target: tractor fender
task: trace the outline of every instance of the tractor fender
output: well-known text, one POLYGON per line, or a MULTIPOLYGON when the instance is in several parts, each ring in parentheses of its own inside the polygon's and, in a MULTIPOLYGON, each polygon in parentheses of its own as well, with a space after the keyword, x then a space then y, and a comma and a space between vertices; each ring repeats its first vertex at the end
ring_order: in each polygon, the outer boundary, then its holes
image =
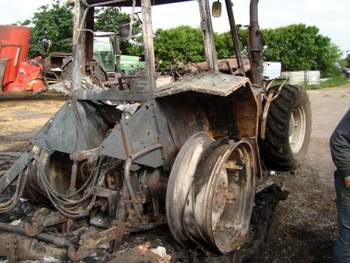
POLYGON ((154 91, 155 98, 160 98, 177 94, 185 92, 194 92, 224 97, 228 96, 240 88, 247 85, 250 82, 248 78, 240 76, 230 75, 218 72, 211 72, 209 73, 204 73, 185 78, 181 80, 165 85, 161 86, 154 91))
POLYGON ((110 128, 99 109, 100 106, 90 102, 76 101, 77 102, 69 101, 46 123, 33 139, 33 144, 49 152, 58 151, 69 154, 74 152, 88 150, 99 146, 107 135, 110 128))

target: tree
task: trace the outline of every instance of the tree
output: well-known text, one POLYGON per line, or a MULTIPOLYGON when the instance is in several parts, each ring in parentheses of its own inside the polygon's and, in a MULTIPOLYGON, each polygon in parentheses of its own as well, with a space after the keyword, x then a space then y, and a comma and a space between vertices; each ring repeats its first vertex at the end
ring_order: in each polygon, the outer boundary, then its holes
POLYGON ((231 36, 229 32, 225 33, 216 33, 215 36, 215 42, 217 53, 217 55, 219 59, 232 57, 233 55, 233 44, 231 36))
MULTIPOLYGON (((170 29, 159 29, 155 34, 155 50, 157 59, 163 61, 163 66, 168 67, 170 66, 172 59, 176 58, 178 60, 184 63, 193 62, 201 62, 205 60, 204 48, 202 32, 199 28, 195 28, 188 26, 180 26, 170 29)), ((232 41, 230 32, 223 33, 215 33, 214 36, 218 59, 228 58, 234 56, 233 42, 232 41)), ((242 51, 246 46, 248 33, 245 29, 240 30, 241 37, 240 40, 240 47, 242 51)))
MULTIPOLYGON (((232 38, 230 32, 226 32, 222 33, 216 33, 215 36, 215 42, 217 53, 218 58, 221 59, 228 58, 234 56, 234 50, 232 38)), ((239 28, 238 31, 239 39, 240 51, 246 53, 248 37, 248 30, 246 29, 239 28)))
POLYGON ((204 61, 204 53, 203 38, 200 29, 189 27, 191 26, 180 26, 175 28, 165 30, 161 29, 157 30, 155 34, 155 51, 157 60, 163 60, 163 67, 170 67, 171 61, 175 58, 182 62, 187 63, 191 61, 194 62, 199 62, 204 61))
POLYGON ((278 61, 282 62, 283 70, 291 71, 296 70, 320 70, 324 76, 329 76, 333 75, 337 72, 336 63, 340 60, 341 53, 337 47, 333 44, 329 38, 320 34, 318 28, 314 26, 307 26, 303 24, 295 24, 289 26, 272 29, 263 30, 264 43, 266 46, 264 53, 265 60, 270 61, 278 61))
MULTIPOLYGON (((107 8, 101 8, 96 10, 95 25, 95 30, 97 31, 110 32, 114 32, 120 35, 120 25, 129 21, 129 14, 121 12, 118 8, 109 7, 107 8)), ((142 31, 141 25, 140 21, 135 20, 135 22, 133 25, 133 34, 137 36, 132 40, 126 41, 128 40, 121 41, 121 48, 122 54, 131 55, 138 55, 142 54, 142 44, 143 40, 142 37, 138 36, 142 31)))
MULTIPOLYGON (((299 70, 320 70, 323 76, 330 76, 335 75, 338 71, 336 65, 340 59, 341 53, 328 37, 321 35, 318 28, 314 26, 308 26, 301 24, 296 24, 288 26, 272 29, 267 29, 263 30, 263 37, 265 46, 264 53, 264 57, 266 61, 281 61, 284 70, 288 71, 299 70)), ((155 47, 157 59, 164 61, 164 65, 169 66, 173 57, 185 63, 191 60, 195 62, 204 61, 204 52, 202 38, 200 29, 193 28, 186 26, 180 26, 175 28, 164 30, 158 30, 155 35, 155 47)), ((218 58, 227 58, 234 55, 234 51, 230 33, 215 33, 215 40, 218 58)), ((247 49, 247 42, 248 32, 245 28, 239 31, 241 38, 240 44, 242 50, 247 49)))
POLYGON ((112 32, 119 33, 120 29, 120 24, 128 20, 129 17, 128 14, 122 12, 117 8, 101 8, 96 10, 95 19, 95 31, 112 32))
MULTIPOLYGON (((30 46, 30 55, 32 56, 39 53, 47 56, 49 52, 55 51, 60 52, 72 52, 73 17, 73 13, 70 7, 66 4, 62 4, 57 0, 53 0, 52 5, 45 5, 39 8, 31 20, 27 20, 17 24, 24 25, 32 25, 32 36, 30 46)), ((95 31, 114 32, 119 33, 119 29, 120 24, 128 20, 128 14, 119 11, 119 9, 110 7, 111 8, 101 8, 96 10, 95 19, 95 31)), ((143 41, 138 38, 133 41, 122 41, 121 48, 123 54, 137 55, 142 54, 140 50, 142 47, 140 43, 143 41)), ((140 23, 136 22, 133 29, 134 33, 141 33, 141 28, 140 23)))
POLYGON ((30 45, 30 54, 31 56, 38 53, 42 54, 46 56, 50 51, 71 52, 71 48, 73 24, 73 15, 71 10, 69 6, 65 4, 60 5, 58 0, 54 0, 51 5, 45 5, 39 8, 37 12, 35 12, 34 16, 31 20, 32 30, 32 35, 30 45))

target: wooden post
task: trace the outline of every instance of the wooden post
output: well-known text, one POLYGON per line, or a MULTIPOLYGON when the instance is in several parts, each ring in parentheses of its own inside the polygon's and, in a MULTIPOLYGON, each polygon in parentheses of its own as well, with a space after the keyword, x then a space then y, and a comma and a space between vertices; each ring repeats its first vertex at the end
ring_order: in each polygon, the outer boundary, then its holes
POLYGON ((152 90, 156 88, 155 65, 154 49, 153 36, 152 23, 152 19, 151 0, 142 0, 142 9, 143 25, 144 47, 146 66, 146 72, 149 83, 149 88, 152 93, 152 90))
POLYGON ((218 70, 217 61, 217 57, 214 39, 214 33, 211 18, 210 8, 209 1, 207 0, 198 0, 199 7, 201 19, 201 28, 203 33, 204 41, 204 45, 208 66, 209 70, 219 71, 218 70))

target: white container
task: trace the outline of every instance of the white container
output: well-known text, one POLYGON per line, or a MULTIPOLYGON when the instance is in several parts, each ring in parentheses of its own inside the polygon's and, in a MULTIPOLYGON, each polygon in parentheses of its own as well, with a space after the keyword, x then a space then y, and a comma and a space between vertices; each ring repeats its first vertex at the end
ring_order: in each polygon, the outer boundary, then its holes
POLYGON ((289 83, 292 84, 297 85, 301 85, 305 84, 310 85, 319 85, 320 83, 320 71, 290 71, 286 72, 282 72, 282 77, 287 78, 289 79, 289 83))
POLYGON ((287 78, 289 79, 289 83, 292 84, 304 84, 305 80, 305 71, 290 71, 286 72, 282 72, 282 77, 287 78))
POLYGON ((281 62, 263 62, 263 74, 264 78, 266 78, 270 80, 272 79, 276 79, 281 77, 281 62))
POLYGON ((306 83, 309 85, 320 85, 320 71, 307 71, 306 74, 306 83))

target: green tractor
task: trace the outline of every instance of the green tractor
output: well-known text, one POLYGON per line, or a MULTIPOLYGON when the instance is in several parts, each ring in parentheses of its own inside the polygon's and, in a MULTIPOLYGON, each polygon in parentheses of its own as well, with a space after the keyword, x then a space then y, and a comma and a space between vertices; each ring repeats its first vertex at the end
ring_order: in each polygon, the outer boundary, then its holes
POLYGON ((145 63, 141 57, 137 56, 125 55, 121 55, 120 48, 119 49, 120 43, 119 37, 115 33, 107 32, 96 32, 94 39, 94 46, 93 51, 95 59, 99 62, 102 67, 107 74, 118 72, 129 74, 135 71, 144 69, 145 63))
MULTIPOLYGON (((119 77, 120 74, 129 75, 141 70, 145 69, 145 62, 142 56, 121 55, 120 45, 121 37, 112 32, 94 32, 93 41, 93 60, 87 65, 87 69, 91 74, 99 85, 103 81, 112 81, 119 77)), ((52 52, 49 57, 50 68, 60 68, 60 76, 59 80, 65 80, 72 81, 72 69, 73 65, 72 54, 70 53, 52 52)))

